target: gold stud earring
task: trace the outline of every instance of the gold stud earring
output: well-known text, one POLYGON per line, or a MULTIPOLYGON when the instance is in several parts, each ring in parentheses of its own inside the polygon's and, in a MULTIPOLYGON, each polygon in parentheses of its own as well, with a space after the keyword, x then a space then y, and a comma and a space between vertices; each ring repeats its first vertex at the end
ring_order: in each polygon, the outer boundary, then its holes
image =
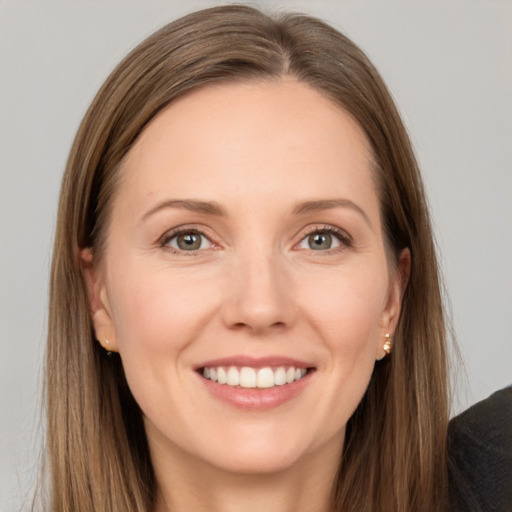
POLYGON ((392 341, 391 337, 389 333, 386 333, 384 336, 386 341, 385 342, 383 346, 383 349, 388 356, 391 352, 392 346, 392 341))
MULTIPOLYGON (((108 347, 106 351, 107 352, 107 356, 110 357, 111 357, 113 352, 109 350, 108 351, 108 347)), ((105 338, 105 343, 107 347, 110 345, 109 339, 105 338)))

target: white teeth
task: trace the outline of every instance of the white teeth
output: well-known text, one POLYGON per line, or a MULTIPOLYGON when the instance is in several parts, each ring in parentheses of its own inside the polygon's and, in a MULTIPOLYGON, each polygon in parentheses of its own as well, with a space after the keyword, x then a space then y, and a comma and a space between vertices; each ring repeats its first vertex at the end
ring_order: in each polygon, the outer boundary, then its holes
POLYGON ((217 382, 220 384, 225 384, 227 381, 227 377, 225 369, 221 367, 218 367, 217 370, 217 382))
POLYGON ((227 384, 231 386, 238 386, 240 383, 240 373, 237 368, 233 367, 228 368, 227 377, 227 384))
POLYGON ((275 381, 275 385, 282 385, 286 384, 286 371, 284 367, 279 367, 275 372, 274 377, 275 381))
POLYGON ((234 387, 239 386, 243 388, 270 388, 292 383, 303 378, 308 372, 305 368, 285 367, 282 366, 274 369, 270 367, 265 367, 258 369, 250 367, 243 367, 239 368, 232 366, 228 368, 220 366, 221 367, 207 367, 203 368, 203 376, 207 379, 234 387))
POLYGON ((261 368, 257 373, 257 388, 270 388, 274 386, 275 382, 274 372, 271 368, 265 367, 267 368, 261 368))
POLYGON ((252 388, 256 387, 256 372, 253 368, 249 367, 242 367, 240 371, 240 386, 246 388, 252 388))

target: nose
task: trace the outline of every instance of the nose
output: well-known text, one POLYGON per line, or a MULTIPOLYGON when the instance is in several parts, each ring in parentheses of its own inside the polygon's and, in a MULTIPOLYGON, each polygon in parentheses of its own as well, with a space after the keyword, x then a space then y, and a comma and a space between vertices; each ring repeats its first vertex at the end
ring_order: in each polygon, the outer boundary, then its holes
POLYGON ((296 314, 292 281, 284 263, 280 259, 278 255, 268 254, 242 258, 231 268, 227 288, 227 294, 223 306, 223 319, 225 324, 229 329, 244 330, 253 335, 263 335, 289 328, 295 320, 296 314))

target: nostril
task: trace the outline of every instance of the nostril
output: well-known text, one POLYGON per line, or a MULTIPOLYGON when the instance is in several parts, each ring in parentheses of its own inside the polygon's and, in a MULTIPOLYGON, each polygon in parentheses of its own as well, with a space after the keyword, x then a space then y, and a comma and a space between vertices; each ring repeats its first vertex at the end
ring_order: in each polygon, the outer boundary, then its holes
POLYGON ((271 323, 273 322, 266 323, 266 322, 249 321, 247 322, 237 322, 228 327, 232 330, 237 331, 241 331, 246 330, 253 333, 261 333, 262 331, 271 330, 271 331, 285 329, 287 324, 281 321, 271 323))

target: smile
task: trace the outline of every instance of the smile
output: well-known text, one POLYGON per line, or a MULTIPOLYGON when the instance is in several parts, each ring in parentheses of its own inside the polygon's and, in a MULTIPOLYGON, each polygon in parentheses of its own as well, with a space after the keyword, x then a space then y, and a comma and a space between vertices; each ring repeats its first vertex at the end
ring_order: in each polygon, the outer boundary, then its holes
POLYGON ((255 388, 266 389, 291 384, 304 378, 309 371, 305 368, 296 368, 293 366, 266 367, 256 368, 245 366, 241 367, 231 366, 227 367, 223 366, 202 367, 202 374, 204 378, 223 385, 240 388, 255 388))
POLYGON ((298 398, 304 390, 312 385, 317 368, 313 361, 304 361, 280 355, 268 355, 264 357, 250 357, 246 355, 232 355, 227 357, 204 361, 193 369, 203 385, 203 389, 216 399, 233 407, 247 411, 265 411, 285 404, 298 398))

